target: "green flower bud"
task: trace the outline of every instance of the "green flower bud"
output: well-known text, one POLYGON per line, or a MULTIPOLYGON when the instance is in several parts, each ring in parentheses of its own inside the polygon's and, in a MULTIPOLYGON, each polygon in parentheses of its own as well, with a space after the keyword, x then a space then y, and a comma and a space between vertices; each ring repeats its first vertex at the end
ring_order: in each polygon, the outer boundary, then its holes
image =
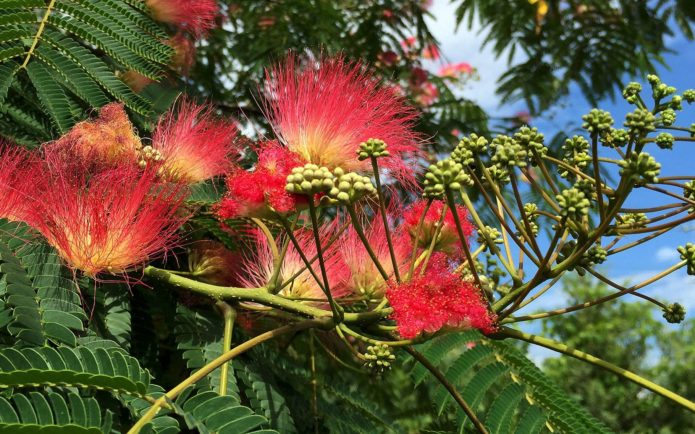
POLYGON ((492 148, 494 149, 494 153, 491 159, 492 163, 501 167, 501 169, 514 166, 522 167, 526 167, 526 160, 528 153, 521 145, 509 136, 499 135, 492 141, 492 148))
POLYGON ((510 182, 510 175, 508 170, 494 165, 487 168, 490 175, 493 181, 503 185, 510 182))
POLYGON ((684 184, 683 195, 687 199, 695 201, 695 180, 690 180, 692 181, 687 182, 684 184))
POLYGON ((670 108, 671 108, 675 110, 681 110, 683 109, 682 104, 682 100, 683 100, 682 96, 678 95, 674 95, 669 103, 670 108))
POLYGON ((377 158, 380 157, 389 156, 390 154, 384 141, 377 139, 371 138, 364 142, 360 143, 359 148, 357 152, 358 160, 362 161, 369 158, 373 157, 377 158))
POLYGON ((626 226, 630 228, 641 228, 645 227, 645 223, 647 219, 646 213, 625 213, 620 218, 622 221, 622 225, 626 226))
POLYGON ((557 202, 561 209, 560 215, 565 216, 570 219, 580 218, 583 216, 588 214, 591 203, 586 197, 584 193, 575 188, 564 189, 556 198, 557 202))
POLYGON ((534 203, 526 203, 523 205, 523 209, 525 213, 529 219, 534 219, 534 220, 538 218, 538 213, 537 215, 538 208, 536 204, 534 203))
POLYGON ((624 89, 622 93, 623 97, 625 98, 627 102, 633 104, 637 102, 637 97, 641 91, 642 87, 640 83, 634 82, 630 82, 624 89))
POLYGON ((607 132, 600 136, 600 140, 603 146, 622 147, 628 144, 630 140, 629 132, 623 129, 618 129, 612 128, 607 132))
POLYGON ((601 264, 607 259, 607 251, 599 245, 595 245, 585 252, 580 260, 580 264, 584 267, 589 267, 594 265, 601 264))
POLYGON ((694 102, 695 102, 695 89, 688 89, 683 92, 683 98, 690 104, 694 102))
POLYGON ((367 351, 364 355, 365 362, 365 366, 371 370, 376 374, 380 374, 391 368, 391 364, 395 360, 395 356, 388 345, 382 344, 369 346, 367 347, 367 351))
POLYGON ((608 130, 612 127, 614 120, 609 112, 597 109, 592 109, 590 112, 582 117, 583 121, 582 128, 583 128, 591 133, 595 133, 599 134, 608 130))
POLYGON ((691 275, 695 275, 695 243, 686 243, 686 246, 679 246, 677 249, 678 253, 680 253, 680 259, 686 261, 687 274, 691 275))
POLYGON ((320 167, 314 164, 307 164, 302 167, 293 168, 291 173, 287 178, 286 191, 297 194, 313 195, 322 192, 329 192, 334 186, 334 176, 328 168, 324 167, 320 167))
POLYGON ((676 92, 676 88, 672 86, 669 86, 664 83, 656 83, 652 85, 652 94, 655 99, 661 99, 673 94, 676 92))
POLYGON ((595 184, 592 180, 583 178, 576 181, 573 186, 580 191, 585 194, 586 198, 590 200, 594 200, 596 195, 596 189, 595 184))
POLYGON ((459 143, 452 153, 451 158, 458 163, 465 165, 469 165, 473 163, 472 159, 474 155, 483 153, 487 150, 488 142, 484 137, 480 137, 476 134, 472 134, 468 137, 464 137, 459 143))
POLYGON ((328 195, 321 199, 331 203, 352 204, 366 196, 377 192, 369 177, 363 176, 353 172, 345 173, 341 168, 336 168, 333 173, 334 175, 333 187, 329 190, 328 195))
POLYGON ((472 180, 468 174, 463 170, 463 166, 459 163, 457 163, 451 159, 444 159, 430 166, 425 176, 424 185, 424 191, 423 195, 426 197, 441 197, 444 193, 446 188, 453 190, 459 190, 464 186, 472 185, 472 180))
POLYGON ((674 138, 672 134, 664 132, 661 133, 656 136, 655 141, 655 142, 659 148, 664 149, 672 149, 673 144, 674 142, 674 138))
POLYGON ((674 303, 669 305, 662 309, 663 311, 663 316, 667 322, 672 323, 678 323, 682 322, 685 318, 686 313, 685 309, 680 303, 674 303))
POLYGON ((526 150, 530 153, 533 150, 541 156, 547 154, 547 148, 544 144, 544 135, 538 132, 537 128, 530 128, 526 126, 523 126, 514 134, 513 139, 523 147, 526 150))
POLYGON ((624 124, 632 136, 637 136, 645 135, 655 129, 655 118, 651 111, 639 108, 626 115, 626 120, 624 124))
POLYGON ((676 112, 672 109, 667 109, 663 111, 662 110, 660 120, 662 124, 666 126, 670 126, 674 124, 676 119, 676 112))
POLYGON ((477 240, 480 245, 484 245, 486 250, 491 247, 491 243, 494 244, 500 244, 504 241, 502 240, 500 230, 490 226, 486 226, 477 230, 478 236, 478 240, 477 240))
POLYGON ((660 171, 660 164, 651 156, 645 152, 638 153, 632 153, 627 160, 622 160, 619 162, 620 170, 620 175, 625 177, 637 185, 643 185, 650 182, 657 182, 660 171))
MULTIPOLYGON (((590 146, 588 142, 584 137, 576 136, 567 139, 561 148, 564 152, 562 160, 566 163, 581 170, 582 169, 586 168, 591 159, 591 158, 588 152, 590 146)), ((559 172, 561 176, 566 177, 572 173, 559 166, 559 172)))
POLYGON ((648 82, 653 86, 657 85, 661 82, 660 78, 656 75, 652 74, 648 74, 647 77, 648 82))

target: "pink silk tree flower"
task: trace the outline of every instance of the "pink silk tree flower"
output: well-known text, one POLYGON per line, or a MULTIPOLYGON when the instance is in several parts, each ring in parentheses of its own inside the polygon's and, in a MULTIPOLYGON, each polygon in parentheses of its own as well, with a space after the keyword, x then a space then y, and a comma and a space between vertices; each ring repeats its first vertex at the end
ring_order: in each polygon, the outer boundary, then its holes
MULTIPOLYGON (((297 277, 281 289, 278 294, 285 297, 310 299, 309 303, 328 309, 328 304, 324 302, 326 295, 310 272, 305 268, 305 264, 295 246, 290 243, 280 269, 278 283, 284 283, 297 274, 297 277)), ((274 260, 271 248, 267 239, 264 235, 258 234, 252 250, 254 253, 247 257, 242 268, 246 271, 239 279, 242 286, 252 288, 265 286, 270 282, 274 269, 274 260)), ((322 251, 332 296, 338 298, 345 296, 348 292, 342 283, 345 279, 346 271, 337 248, 334 243, 334 247, 322 251)), ((303 254, 310 260, 316 255, 316 247, 312 233, 308 230, 299 230, 294 233, 303 254)), ((321 228, 321 239, 326 240, 335 229, 329 225, 321 228)), ((312 266, 317 276, 321 277, 318 261, 314 261, 312 266)), ((281 237, 280 242, 284 242, 281 237)))
MULTIPOLYGON (((191 184, 201 182, 228 172, 232 166, 231 157, 235 150, 234 141, 238 130, 232 122, 216 118, 212 107, 207 105, 198 105, 184 98, 179 104, 160 119, 152 139, 152 158, 160 161, 159 171, 161 176, 167 181, 191 184)), ((148 158, 144 157, 144 163, 149 164, 148 158)))
POLYGON ((219 8, 216 0, 145 0, 145 2, 155 20, 176 26, 180 29, 188 32, 198 38, 205 36, 210 30, 216 27, 215 20, 219 12, 219 8))
POLYGON ((227 175, 226 179, 228 191, 224 197, 217 206, 217 214, 222 219, 245 217, 252 217, 267 218, 272 217, 274 213, 287 214, 307 205, 307 201, 305 196, 288 193, 285 189, 287 178, 293 168, 301 166, 305 164, 298 155, 274 142, 266 142, 259 147, 258 161, 254 170, 250 172, 239 169, 234 170, 227 175))
POLYGON ((423 333, 434 333, 444 328, 461 330, 468 329, 477 329, 485 333, 495 332, 495 316, 489 310, 482 296, 481 291, 471 283, 463 280, 461 276, 453 273, 449 268, 445 257, 441 253, 433 256, 427 271, 422 277, 418 273, 411 281, 398 284, 391 284, 385 293, 394 311, 392 317, 396 322, 398 332, 404 339, 412 339, 423 333))
MULTIPOLYGON (((344 286, 355 295, 365 295, 373 299, 379 299, 383 297, 388 284, 381 275, 356 232, 352 227, 339 241, 339 249, 343 262, 349 272, 344 286)), ((394 277, 393 263, 389 250, 388 243, 383 225, 376 221, 365 230, 365 234, 381 266, 390 278, 394 277)), ((397 264, 402 275, 408 266, 412 247, 407 235, 392 233, 392 241, 397 264)))
POLYGON ((182 185, 157 183, 157 174, 152 170, 143 171, 135 166, 118 166, 104 169, 95 174, 91 174, 84 170, 84 166, 66 158, 62 154, 49 152, 46 156, 44 171, 46 186, 40 189, 37 200, 38 229, 72 270, 79 270, 92 277, 105 273, 120 275, 127 280, 125 273, 163 254, 176 243, 176 232, 188 217, 178 209, 186 196, 182 185))
POLYGON ((382 140, 387 144, 390 156, 381 158, 379 164, 389 176, 409 187, 415 188, 416 172, 413 168, 421 151, 420 137, 413 129, 417 115, 415 110, 391 88, 384 85, 361 64, 346 61, 343 57, 323 58, 300 65, 296 57, 290 54, 284 62, 266 71, 266 84, 261 90, 263 94, 263 110, 277 137, 291 151, 297 154, 305 161, 332 169, 339 167, 348 172, 371 173, 370 160, 359 161, 357 154, 360 144, 371 138, 382 140))
MULTIPOLYGON (((434 250, 443 252, 447 254, 460 254, 462 247, 460 238, 455 224, 454 215, 448 207, 441 225, 439 236, 435 244, 434 250)), ((428 210, 423 221, 418 238, 418 246, 422 248, 428 248, 430 245, 440 224, 439 223, 445 204, 442 200, 434 200, 428 210)), ((426 208, 426 200, 419 200, 411 205, 403 214, 404 225, 414 241, 420 220, 426 208)), ((474 227, 468 219, 468 213, 465 207, 457 205, 456 209, 465 237, 470 237, 473 232, 474 227)))
POLYGON ((23 221, 31 224, 33 214, 32 210, 35 205, 33 196, 39 175, 36 169, 37 163, 35 156, 23 148, 5 143, 0 142, 0 217, 12 221, 23 221))

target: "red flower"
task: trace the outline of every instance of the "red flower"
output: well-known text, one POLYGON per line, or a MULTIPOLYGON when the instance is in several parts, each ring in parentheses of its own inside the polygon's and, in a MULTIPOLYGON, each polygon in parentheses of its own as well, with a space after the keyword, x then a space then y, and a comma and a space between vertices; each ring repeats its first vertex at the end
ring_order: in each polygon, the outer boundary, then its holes
POLYGON ((258 157, 258 162, 254 171, 250 172, 239 169, 235 170, 228 174, 226 179, 228 191, 217 207, 217 212, 220 218, 225 219, 241 217, 268 217, 272 216, 273 211, 284 214, 294 211, 299 206, 306 205, 306 197, 289 193, 285 191, 287 177, 293 168, 301 166, 305 163, 295 154, 276 143, 271 142, 261 146, 258 157))
POLYGON ((182 187, 174 184, 158 184, 156 174, 150 170, 142 172, 135 165, 107 168, 95 174, 89 174, 81 163, 65 158, 64 154, 47 152, 44 175, 47 185, 39 190, 36 211, 41 218, 37 223, 37 228, 55 248, 69 266, 93 277, 101 273, 121 274, 150 260, 166 251, 175 241, 175 233, 186 218, 178 210, 184 198, 182 187))
POLYGON ((495 330, 495 316, 488 309, 479 290, 470 283, 462 280, 460 276, 451 272, 443 255, 434 255, 430 263, 429 270, 422 276, 418 275, 410 281, 400 284, 392 284, 387 290, 386 295, 395 312, 391 315, 396 322, 399 334, 404 338, 411 339, 423 332, 433 333, 443 328, 466 329, 474 328, 488 334, 495 330))
POLYGON ((174 25, 192 34, 196 37, 201 37, 216 26, 215 19, 218 13, 218 5, 216 0, 144 0, 151 12, 154 19, 158 21, 174 25))
POLYGON ((419 87, 415 89, 415 100, 419 103, 424 106, 429 106, 433 104, 438 99, 439 95, 439 90, 436 85, 431 82, 425 82, 419 87))
POLYGON ((455 78, 453 79, 459 78, 463 74, 470 74, 474 71, 472 67, 469 63, 463 62, 454 63, 443 65, 439 70, 438 75, 441 77, 455 78))
POLYGON ((440 57, 440 53, 439 49, 437 45, 433 43, 429 43, 424 49, 423 52, 423 58, 431 60, 438 60, 440 57))
POLYGON ((124 162, 129 162, 135 165, 138 153, 142 146, 141 140, 136 134, 122 103, 111 103, 102 107, 97 118, 78 123, 66 134, 50 146, 56 148, 60 147, 82 160, 97 164, 118 165, 124 162))
MULTIPOLYGON (((454 216, 448 206, 442 225, 438 240, 435 243, 435 250, 444 252, 448 254, 458 254, 462 247, 455 223, 454 216)), ((445 203, 440 200, 433 201, 426 214, 420 232, 418 239, 418 246, 424 248, 428 248, 432 241, 439 223, 445 203)), ((411 205, 411 207, 405 211, 403 217, 406 228, 414 240, 416 235, 420 219, 426 207, 426 201, 420 200, 411 205)), ((473 225, 468 221, 468 212, 463 206, 457 205, 456 210, 465 236, 469 237, 472 233, 474 229, 473 225)))
POLYGON ((36 164, 34 156, 23 148, 0 142, 0 217, 13 221, 20 221, 31 222, 31 211, 35 186, 39 175, 35 169, 36 164))
POLYGON ((159 121, 152 139, 152 146, 158 153, 162 160, 160 172, 165 179, 172 181, 190 184, 200 182, 225 173, 230 169, 231 164, 230 157, 233 152, 233 142, 237 132, 235 125, 228 121, 216 119, 212 107, 204 105, 197 105, 184 98, 178 106, 178 110, 173 109, 159 121))
POLYGON ((193 41, 183 33, 179 32, 174 36, 168 39, 165 43, 174 49, 174 54, 171 59, 170 64, 171 68, 184 76, 187 76, 191 68, 195 64, 196 49, 193 41))
POLYGON ((390 176, 411 186, 415 185, 414 162, 407 159, 420 154, 419 137, 413 130, 417 112, 390 88, 382 86, 377 78, 367 71, 362 64, 346 62, 342 57, 320 59, 300 68, 294 56, 289 56, 285 63, 268 70, 265 91, 264 111, 276 134, 289 150, 301 156, 304 160, 331 169, 340 167, 346 171, 369 173, 371 168, 369 160, 359 161, 356 153, 361 143, 371 138, 380 139, 387 143, 390 156, 380 160, 380 164, 390 176))

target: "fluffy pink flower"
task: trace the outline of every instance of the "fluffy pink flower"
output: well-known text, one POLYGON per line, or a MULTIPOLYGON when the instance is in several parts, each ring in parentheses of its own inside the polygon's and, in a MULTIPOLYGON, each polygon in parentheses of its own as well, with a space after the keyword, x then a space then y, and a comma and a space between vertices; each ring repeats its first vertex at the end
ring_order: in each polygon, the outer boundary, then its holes
MULTIPOLYGON (((448 206, 442 225, 439 237, 435 243, 435 250, 444 252, 448 254, 458 254, 462 246, 455 224, 454 216, 448 206)), ((418 239, 418 246, 424 248, 428 248, 432 241, 437 230, 445 203, 440 200, 433 201, 426 214, 420 232, 418 239)), ((426 207, 426 201, 420 200, 411 205, 403 214, 403 218, 405 227, 414 240, 421 217, 426 207)), ((472 233, 474 229, 473 225, 469 222, 467 210, 463 206, 457 205, 456 210, 465 236, 469 237, 472 233)))
POLYGON ((439 69, 438 74, 441 77, 446 77, 456 79, 460 77, 464 74, 470 74, 474 71, 472 67, 469 63, 463 62, 457 63, 452 63, 444 65, 439 69))
POLYGON ((423 50, 423 58, 431 60, 436 60, 440 59, 440 53, 439 49, 437 45, 433 43, 429 43, 423 50))
POLYGON ((70 267, 93 277, 101 273, 122 274, 134 267, 140 266, 163 253, 175 242, 175 233, 186 218, 178 209, 184 198, 181 186, 173 184, 158 184, 156 175, 152 170, 140 171, 136 165, 107 168, 95 174, 89 174, 82 165, 66 158, 61 154, 53 154, 49 152, 46 156, 44 174, 47 185, 37 193, 37 215, 41 217, 36 226, 70 267))
POLYGON ((392 284, 387 290, 386 295, 395 312, 391 316, 396 322, 398 332, 403 338, 412 339, 424 332, 433 333, 443 328, 466 329, 474 328, 488 334, 495 330, 495 316, 488 309, 479 290, 470 283, 462 280, 460 276, 451 272, 444 256, 440 254, 432 257, 428 271, 422 276, 417 275, 411 281, 400 284, 392 284))
POLYGON ((380 139, 387 143, 390 156, 380 159, 380 165, 392 177, 412 187, 415 183, 414 161, 408 161, 421 153, 418 134, 413 131, 416 111, 391 89, 382 85, 362 64, 346 62, 342 57, 324 58, 300 68, 295 57, 290 55, 284 63, 267 71, 267 82, 265 88, 264 111, 277 136, 288 149, 301 156, 303 160, 332 169, 340 167, 347 171, 370 173, 371 167, 369 160, 359 161, 356 153, 361 143, 371 138, 380 139))
POLYGON ((237 129, 233 123, 225 120, 216 119, 212 107, 205 105, 198 105, 183 98, 177 109, 173 109, 160 119, 152 139, 152 147, 159 154, 156 158, 161 158, 161 165, 160 172, 164 178, 170 181, 192 184, 226 173, 232 165, 230 158, 234 150, 234 139, 237 133, 237 129))
MULTIPOLYGON (((326 300, 325 294, 309 271, 305 269, 305 265, 300 255, 291 242, 280 269, 279 283, 285 282, 298 273, 297 277, 280 291, 279 295, 287 297, 326 300)), ((258 234, 253 248, 254 254, 245 260, 243 266, 245 272, 240 278, 240 282, 245 288, 261 287, 269 284, 274 268, 274 261, 271 248, 265 236, 258 234)), ((332 248, 323 250, 323 254, 331 292, 334 298, 341 298, 349 293, 342 283, 345 279, 346 271, 338 251, 334 243, 332 248)), ((312 232, 306 230, 295 231, 295 236, 305 256, 310 260, 317 254, 312 232)), ((322 240, 327 240, 333 228, 327 226, 322 228, 322 240)), ((321 274, 317 260, 311 265, 320 279, 321 274)), ((319 302, 321 306, 328 308, 327 304, 319 302)))
POLYGON ((219 10, 218 5, 216 0, 144 0, 151 12, 153 18, 158 21, 174 25, 181 29, 189 32, 197 37, 201 37, 216 26, 215 20, 219 10))
POLYGON ((429 81, 424 83, 420 86, 414 90, 415 98, 416 101, 423 106, 429 106, 435 103, 439 96, 439 90, 436 85, 429 81))
POLYGON ((17 221, 31 222, 31 210, 33 206, 33 196, 37 179, 39 173, 35 170, 36 166, 35 157, 23 148, 0 142, 0 218, 17 221))
POLYGON ((217 213, 220 218, 225 219, 244 217, 258 217, 262 218, 271 217, 274 212, 285 214, 307 204, 304 196, 292 194, 285 191, 286 180, 292 169, 306 164, 297 155, 291 152, 286 148, 272 142, 261 146, 259 151, 258 160, 255 170, 250 172, 239 169, 233 171, 228 174, 226 179, 228 191, 217 207, 217 213))
MULTIPOLYGON (((346 235, 340 240, 338 248, 349 273, 345 282, 346 289, 355 294, 368 296, 375 299, 382 298, 387 285, 365 248, 359 237, 354 229, 349 229, 346 235)), ((394 275, 393 265, 384 228, 380 221, 375 220, 366 231, 366 236, 380 263, 389 277, 394 275)), ((411 246, 407 236, 392 233, 392 241, 399 270, 402 275, 407 268, 410 260, 411 246)))

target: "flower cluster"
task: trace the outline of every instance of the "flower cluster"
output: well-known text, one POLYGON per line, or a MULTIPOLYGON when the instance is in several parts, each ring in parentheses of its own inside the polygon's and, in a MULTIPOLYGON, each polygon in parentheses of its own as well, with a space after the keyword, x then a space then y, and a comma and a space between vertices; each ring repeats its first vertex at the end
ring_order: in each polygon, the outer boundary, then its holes
MULTIPOLYGON (((435 251, 440 251, 449 254, 461 254, 462 245, 456 227, 453 212, 440 200, 434 200, 428 208, 426 201, 419 200, 412 205, 404 212, 403 218, 406 228, 413 240, 417 239, 418 247, 427 248, 433 243, 435 251), (419 223, 422 218, 422 224, 419 223)), ((468 218, 467 210, 461 206, 457 206, 456 210, 465 236, 469 238, 474 229, 468 218)))
POLYGON ((391 285, 387 290, 386 294, 394 310, 393 317, 397 324, 399 334, 406 339, 414 338, 423 332, 433 333, 443 328, 465 329, 474 328, 488 334, 495 330, 494 317, 487 308, 479 289, 452 272, 444 255, 437 255, 432 261, 424 275, 415 277, 409 282, 391 285))

